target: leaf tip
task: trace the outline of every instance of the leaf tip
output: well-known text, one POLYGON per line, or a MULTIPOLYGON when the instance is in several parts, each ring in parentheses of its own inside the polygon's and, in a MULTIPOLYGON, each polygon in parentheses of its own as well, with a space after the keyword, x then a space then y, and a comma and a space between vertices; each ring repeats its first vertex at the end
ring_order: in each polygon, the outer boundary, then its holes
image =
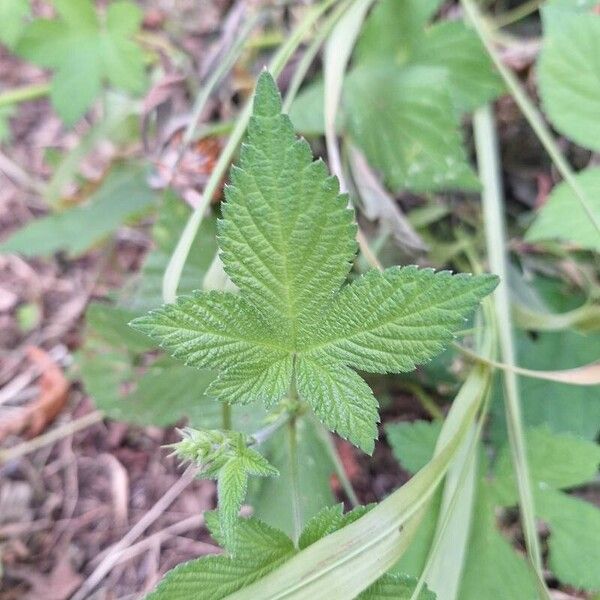
POLYGON ((280 93, 276 83, 270 72, 265 68, 261 73, 257 82, 254 100, 254 115, 267 117, 272 116, 276 116, 280 114, 282 105, 280 93))

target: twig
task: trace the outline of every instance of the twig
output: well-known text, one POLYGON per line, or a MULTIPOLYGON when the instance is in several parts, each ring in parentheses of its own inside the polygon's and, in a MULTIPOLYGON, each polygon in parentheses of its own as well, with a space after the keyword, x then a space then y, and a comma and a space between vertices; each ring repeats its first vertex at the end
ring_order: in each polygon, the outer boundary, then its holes
POLYGON ((197 472, 198 468, 189 466, 181 477, 132 528, 121 540, 108 549, 108 554, 83 583, 71 600, 86 600, 91 592, 102 580, 118 562, 123 551, 130 547, 136 539, 142 535, 162 514, 175 500, 193 480, 197 472))
MULTIPOLYGON (((0 406, 10 401, 22 391, 41 374, 41 368, 34 363, 29 366, 25 371, 15 377, 0 389, 0 406)), ((49 350, 48 355, 58 364, 63 365, 68 355, 68 351, 66 347, 62 345, 58 345, 49 350)))
POLYGON ((13 160, 4 153, 0 152, 0 171, 4 173, 10 179, 17 183, 24 188, 43 196, 45 192, 45 188, 43 184, 35 179, 13 160))
POLYGON ((330 433, 320 422, 315 419, 314 422, 316 430, 324 445, 334 466, 335 472, 345 494, 353 507, 360 506, 360 501, 355 491, 342 463, 330 433))
MULTIPOLYGON (((139 542, 129 547, 124 549, 116 556, 115 563, 116 564, 130 559, 151 547, 156 543, 160 544, 170 538, 200 527, 204 524, 204 514, 198 514, 177 522, 151 535, 139 542)), ((218 547, 207 544, 206 545, 214 549, 214 553, 221 550, 218 547)))
POLYGON ((8 449, 0 451, 0 464, 13 460, 60 440, 92 425, 102 420, 104 414, 99 411, 95 411, 75 420, 51 430, 28 441, 8 449))

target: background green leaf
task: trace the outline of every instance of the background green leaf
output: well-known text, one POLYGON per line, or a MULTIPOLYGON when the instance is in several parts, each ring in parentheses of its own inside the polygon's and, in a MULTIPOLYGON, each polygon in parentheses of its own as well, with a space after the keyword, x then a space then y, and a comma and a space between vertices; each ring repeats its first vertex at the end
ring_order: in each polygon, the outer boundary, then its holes
POLYGON ((600 63, 592 57, 598 57, 600 34, 600 16, 596 15, 590 10, 585 14, 572 10, 565 10, 566 3, 562 3, 559 7, 549 6, 543 9, 545 32, 544 40, 538 66, 538 78, 543 107, 552 123, 559 131, 580 145, 593 150, 600 150, 600 124, 596 116, 600 113, 600 63))
POLYGON ((110 4, 106 10, 106 15, 99 19, 94 6, 90 0, 53 0, 59 16, 55 20, 39 19, 32 22, 25 30, 19 40, 16 50, 21 56, 41 66, 55 70, 51 86, 51 98, 54 106, 66 125, 73 125, 90 107, 106 82, 131 93, 141 93, 146 85, 144 57, 142 51, 131 39, 139 28, 143 12, 133 3, 122 1, 110 4))
POLYGON ((421 191, 458 188, 472 190, 479 189, 478 180, 467 159, 458 122, 455 116, 444 73, 439 68, 427 67, 399 70, 392 65, 375 67, 370 65, 355 69, 348 77, 344 104, 348 120, 348 131, 355 143, 362 149, 371 165, 383 173, 386 183, 395 191, 406 189, 421 191))
MULTIPOLYGON (((172 192, 166 191, 152 233, 154 247, 145 258, 142 269, 122 302, 126 306, 139 313, 155 308, 163 302, 162 289, 164 272, 181 233, 191 213, 189 206, 172 192)), ((192 291, 202 289, 204 277, 214 257, 216 250, 216 218, 206 215, 192 244, 188 259, 183 270, 178 290, 181 295, 190 294, 192 291)))
POLYGON ((105 238, 126 221, 137 218, 155 204, 157 197, 156 192, 150 189, 146 181, 146 170, 140 166, 123 164, 113 167, 100 186, 91 196, 80 205, 36 219, 15 233, 0 245, 0 252, 20 253, 26 256, 46 256, 63 250, 68 256, 75 257, 81 254, 105 238))
MULTIPOLYGON (((576 197, 571 187, 565 182, 561 182, 554 188, 539 212, 535 220, 526 233, 525 240, 530 241, 550 240, 555 239, 572 242, 584 248, 600 251, 600 234, 576 197)), ((576 174, 577 180, 589 200, 591 209, 600 220, 600 168, 591 168, 576 174)), ((600 85, 597 92, 600 94, 600 85)))
POLYGON ((26 19, 30 13, 30 6, 28 0, 0 0, 0 41, 10 49, 13 49, 21 36, 27 24, 26 19))
MULTIPOLYGON (((575 386, 530 378, 520 377, 519 383, 524 401, 522 407, 524 421, 528 428, 546 424, 552 431, 570 433, 586 439, 595 439, 600 431, 600 389, 596 386, 575 386)), ((537 370, 552 370, 573 368, 597 361, 599 356, 600 335, 596 334, 583 335, 572 331, 542 332, 533 335, 516 330, 515 335, 518 363, 521 367, 537 370)), ((501 401, 501 389, 497 380, 494 389, 494 398, 491 409, 493 417, 491 431, 492 438, 497 442, 506 439, 506 431, 505 418, 501 401)))

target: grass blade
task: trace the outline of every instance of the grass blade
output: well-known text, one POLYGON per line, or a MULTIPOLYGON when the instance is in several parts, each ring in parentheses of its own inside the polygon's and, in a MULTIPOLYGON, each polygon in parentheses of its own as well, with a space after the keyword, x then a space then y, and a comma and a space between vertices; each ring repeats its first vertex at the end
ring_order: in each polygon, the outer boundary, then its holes
MULTIPOLYGON (((475 140, 481 180, 483 184, 482 198, 488 255, 491 270, 502 278, 493 295, 501 353, 504 363, 515 366, 515 355, 510 312, 510 302, 507 282, 508 277, 503 210, 503 194, 498 154, 498 147, 493 117, 490 107, 486 105, 475 112, 474 119, 475 140)), ((541 554, 535 518, 534 504, 525 444, 517 377, 513 370, 504 370, 505 398, 506 417, 514 466, 517 478, 522 522, 530 560, 538 573, 542 572, 541 554)))

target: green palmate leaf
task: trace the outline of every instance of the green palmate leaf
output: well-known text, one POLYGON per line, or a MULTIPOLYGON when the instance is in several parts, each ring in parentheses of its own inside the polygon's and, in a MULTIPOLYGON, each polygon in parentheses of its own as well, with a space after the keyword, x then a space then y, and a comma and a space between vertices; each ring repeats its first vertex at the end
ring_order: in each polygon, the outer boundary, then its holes
POLYGON ((600 54, 598 42, 600 38, 600 18, 589 8, 586 15, 573 1, 571 10, 565 2, 557 6, 547 6, 542 12, 546 34, 539 61, 538 76, 543 107, 552 123, 559 131, 579 144, 593 150, 600 150, 600 125, 596 116, 600 110, 600 66, 597 59, 600 54))
MULTIPOLYGON (((562 182, 554 188, 526 234, 526 240, 535 241, 557 239, 572 242, 584 248, 600 251, 600 235, 587 213, 578 201, 572 189, 566 182, 562 182), (569 223, 569 227, 565 227, 565 223, 569 223)), ((600 169, 592 168, 581 172, 576 175, 577 180, 590 202, 590 207, 596 216, 600 219, 600 169)))
POLYGON ((435 600, 436 596, 433 592, 429 591, 426 587, 420 591, 418 595, 414 595, 416 584, 416 580, 410 577, 405 576, 385 575, 358 596, 356 600, 435 600))
POLYGON ((26 26, 26 18, 30 13, 29 0, 0 0, 0 42, 4 44, 10 49, 14 48, 26 26))
MULTIPOLYGON (((189 424, 196 427, 215 428, 222 424, 221 408, 204 394, 214 377, 213 373, 184 366, 167 357, 162 357, 143 368, 137 366, 142 362, 146 362, 145 353, 151 349, 146 337, 127 327, 127 323, 136 314, 126 310, 98 304, 91 304, 86 313, 86 335, 82 346, 76 355, 78 375, 98 408, 111 418, 140 425, 166 426, 187 418, 189 424)), ((264 414, 256 408, 238 407, 233 411, 233 422, 236 428, 248 433, 259 425, 264 414)))
POLYGON ((382 172, 389 186, 395 190, 406 188, 417 191, 461 188, 475 190, 479 185, 477 178, 468 162, 462 142, 462 137, 447 89, 446 75, 442 68, 416 67, 409 70, 399 70, 393 65, 374 66, 365 65, 356 69, 348 78, 345 101, 348 117, 348 130, 354 141, 363 151, 371 164, 382 172))
MULTIPOLYGON (((600 548, 597 543, 600 532, 600 510, 591 504, 567 495, 557 490, 585 484, 595 478, 600 460, 600 448, 596 443, 580 440, 571 436, 551 434, 546 428, 528 432, 527 445, 531 468, 530 472, 534 487, 536 514, 550 526, 549 563, 557 577, 564 583, 591 590, 600 590, 600 578, 594 566, 600 562, 600 548)), ((501 452, 494 480, 492 484, 493 500, 504 505, 516 504, 517 498, 514 476, 507 464, 508 451, 505 447, 501 452)))
POLYGON ((70 256, 77 256, 105 238, 126 221, 138 217, 150 208, 156 201, 156 193, 150 189, 146 181, 145 170, 136 165, 121 165, 112 169, 98 190, 81 205, 37 219, 28 224, 0 245, 0 252, 14 252, 27 256, 48 255, 63 250, 70 256))
POLYGON ((344 514, 342 503, 323 509, 308 521, 300 536, 298 542, 298 546, 300 550, 304 549, 327 535, 336 531, 360 518, 370 510, 371 506, 360 506, 349 512, 344 514))
POLYGON ((238 515, 247 491, 249 475, 263 477, 278 476, 279 472, 257 451, 249 447, 252 439, 238 432, 214 430, 199 430, 187 428, 181 431, 182 440, 170 446, 176 456, 185 461, 190 461, 201 467, 201 477, 217 479, 220 531, 226 546, 231 547, 235 539, 235 530, 238 523, 238 515))
MULTIPOLYGON (((257 580, 276 568, 298 552, 290 538, 278 530, 269 527, 256 518, 241 519, 229 543, 223 535, 221 519, 214 513, 206 513, 206 522, 214 538, 225 546, 228 555, 206 557, 183 564, 170 571, 147 600, 188 600, 195 597, 210 600, 219 600, 257 580)), ((322 510, 309 522, 300 537, 305 547, 319 540, 323 536, 338 530, 364 514, 367 509, 363 506, 343 516, 342 505, 322 510)), ((388 598, 409 599, 414 587, 415 581, 408 578, 385 576, 361 596, 361 600, 382 600, 388 598)), ((433 600, 434 596, 425 590, 419 600, 433 600)))
POLYGON ((220 369, 220 375, 208 392, 224 401, 236 404, 259 400, 272 407, 295 385, 301 400, 307 403, 324 424, 371 453, 378 419, 376 402, 366 383, 348 367, 379 372, 406 371, 438 354, 481 299, 495 287, 497 278, 487 275, 471 277, 409 267, 370 274, 341 289, 356 253, 356 226, 345 196, 339 194, 336 178, 329 177, 322 161, 313 162, 308 143, 295 137, 289 118, 280 114, 281 100, 273 79, 266 71, 259 79, 248 135, 226 192, 227 200, 219 227, 219 242, 224 269, 240 291, 239 295, 212 291, 185 297, 132 322, 135 327, 157 339, 162 346, 189 365, 220 369))
POLYGON ((546 490, 536 493, 536 506, 538 515, 549 524, 551 532, 549 543, 550 554, 549 563, 552 570, 563 583, 593 591, 600 591, 600 573, 598 567, 600 563, 600 511, 596 506, 573 497, 551 490, 546 490))
POLYGON ((483 480, 481 480, 478 489, 469 544, 459 595, 460 600, 496 600, 503 598, 514 600, 537 600, 539 596, 533 576, 524 558, 515 552, 511 545, 498 530, 495 520, 494 506, 483 480))
MULTIPOLYGON (((293 542, 285 534, 267 526, 258 519, 242 519, 234 531, 234 538, 228 551, 235 547, 236 555, 209 556, 182 564, 170 571, 156 589, 146 600, 188 600, 195 597, 211 600, 219 600, 260 578, 295 554, 293 542)), ((207 522, 214 537, 221 542, 225 542, 220 530, 220 525, 215 524, 213 519, 207 518, 207 522)))
MULTIPOLYGON (((539 487, 557 489, 576 487, 591 480, 596 476, 600 462, 600 446, 593 442, 580 439, 571 435, 552 433, 547 427, 529 430, 526 437, 530 475, 539 487)), ((507 506, 517 503, 516 482, 509 449, 505 446, 499 454, 495 468, 494 490, 497 501, 507 506)))
POLYGON ((361 370, 380 373, 412 371, 416 365, 424 362, 439 354, 479 301, 497 285, 496 276, 474 276, 467 274, 452 275, 449 271, 436 271, 409 266, 389 268, 382 272, 371 271, 351 284, 344 287, 316 331, 312 332, 315 343, 309 346, 309 356, 336 359, 361 370))
POLYGON ((414 47, 412 61, 417 65, 441 67, 447 71, 449 89, 454 107, 460 111, 471 111, 501 94, 503 90, 503 85, 480 41, 476 33, 468 28, 462 21, 443 21, 426 29, 418 46, 414 47))
POLYGON ((358 374, 339 363, 322 360, 312 360, 308 358, 299 358, 296 363, 296 384, 300 397, 305 398, 309 401, 317 417, 331 430, 336 432, 370 453, 373 449, 373 440, 377 437, 378 407, 377 402, 370 388, 358 374))
POLYGON ((358 60, 362 62, 380 62, 383 58, 399 63, 407 62, 413 50, 422 40, 425 26, 442 4, 442 0, 384 0, 375 7, 364 26, 356 51, 358 60))
POLYGON ((440 84, 448 85, 454 106, 459 111, 472 110, 501 93, 503 88, 501 81, 475 32, 467 28, 463 21, 445 21, 426 27, 440 1, 432 0, 425 2, 417 0, 384 0, 377 5, 365 26, 357 50, 357 57, 360 63, 367 63, 372 65, 388 63, 407 70, 416 66, 439 67, 444 69, 437 74, 448 79, 440 78, 440 84))
MULTIPOLYGON (((456 597, 462 600, 496 600, 503 597, 519 600, 535 600, 537 596, 534 580, 523 558, 516 553, 498 530, 495 521, 493 496, 486 481, 484 468, 480 468, 473 510, 473 517, 459 590, 456 597)), ((386 429, 395 457, 411 471, 416 471, 429 461, 433 453, 436 439, 439 432, 439 424, 422 421, 410 423, 390 424, 386 429)), ((416 536, 406 554, 394 569, 418 576, 422 571, 434 540, 435 524, 439 521, 441 493, 431 504, 416 536)))
POLYGON ((388 424, 385 428, 388 441, 392 448, 395 457, 408 471, 415 473, 428 463, 433 455, 435 445, 441 429, 441 422, 416 421, 415 422, 397 423, 388 424))
MULTIPOLYGON (((559 492, 559 488, 569 488, 587 483, 595 478, 600 460, 600 447, 595 443, 581 440, 569 435, 552 434, 546 427, 527 431, 527 446, 531 477, 534 485, 536 514, 550 526, 550 564, 555 574, 563 583, 591 590, 600 589, 600 580, 593 565, 598 564, 600 553, 597 543, 600 525, 600 510, 590 504, 559 492)), ((461 600, 494 600, 505 597, 517 600, 535 600, 537 596, 535 581, 523 558, 517 554, 496 527, 494 511, 496 506, 512 506, 518 501, 514 472, 510 464, 510 451, 506 445, 501 449, 494 472, 494 477, 490 483, 485 468, 481 469, 470 537, 461 586, 457 597, 461 600)), ((413 462, 415 470, 432 455, 433 424, 418 421, 410 424, 389 425, 387 431, 398 461, 413 462)), ((413 545, 398 566, 406 572, 419 573, 433 538, 430 524, 438 519, 439 508, 434 503, 431 514, 426 517, 413 545)))
POLYGON ((382 171, 388 184, 395 189, 407 188, 419 191, 459 188, 477 189, 478 181, 469 164, 462 142, 458 113, 473 109, 497 96, 502 90, 502 85, 478 37, 461 22, 445 22, 425 27, 441 2, 412 0, 385 0, 377 4, 366 23, 356 51, 358 67, 350 77, 345 101, 348 111, 348 130, 365 153, 371 164, 382 171))
MULTIPOLYGON (((365 24, 355 52, 356 68, 350 72, 344 89, 339 128, 345 129, 368 158, 370 164, 382 172, 388 185, 395 190, 406 188, 421 191, 460 188, 470 190, 478 188, 478 180, 469 163, 462 141, 459 115, 493 99, 503 91, 502 83, 476 34, 460 22, 443 22, 426 27, 441 2, 437 0, 384 0, 376 4, 365 24)), ((296 126, 305 133, 322 133, 324 127, 323 108, 323 86, 318 83, 307 87, 292 106, 291 115, 296 126)))
MULTIPOLYGON (((457 452, 474 418, 489 383, 487 367, 477 367, 472 370, 456 398, 440 434, 435 458, 411 480, 356 521, 316 542, 259 581, 232 595, 231 600, 287 598, 301 600, 308 598, 336 600, 348 600, 376 581, 392 567, 405 552, 423 515, 423 510, 457 452)), ((486 339, 485 354, 489 352, 486 339)))
POLYGON ((142 93, 146 82, 143 52, 131 39, 139 29, 143 13, 135 4, 124 1, 113 2, 108 6, 104 15, 97 15, 91 0, 52 0, 59 17, 53 20, 39 19, 30 24, 21 37, 16 49, 21 56, 37 64, 54 70, 51 92, 52 101, 56 109, 67 124, 72 124, 84 114, 96 98, 105 82, 132 93, 142 93))

